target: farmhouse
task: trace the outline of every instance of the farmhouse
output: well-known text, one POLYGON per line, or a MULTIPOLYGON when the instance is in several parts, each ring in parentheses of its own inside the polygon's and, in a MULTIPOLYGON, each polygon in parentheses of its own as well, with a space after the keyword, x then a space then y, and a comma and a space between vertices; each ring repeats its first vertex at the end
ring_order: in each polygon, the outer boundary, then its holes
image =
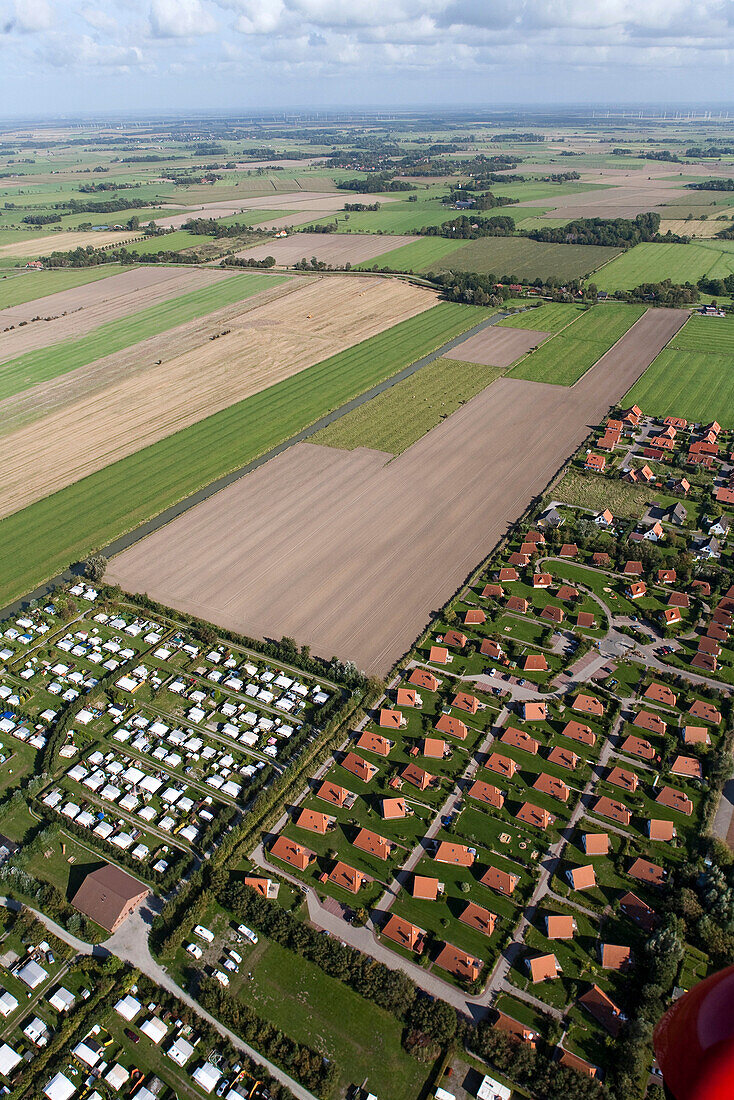
POLYGON ((115 866, 106 864, 87 875, 74 897, 72 903, 74 907, 111 933, 115 931, 150 894, 149 888, 115 866))

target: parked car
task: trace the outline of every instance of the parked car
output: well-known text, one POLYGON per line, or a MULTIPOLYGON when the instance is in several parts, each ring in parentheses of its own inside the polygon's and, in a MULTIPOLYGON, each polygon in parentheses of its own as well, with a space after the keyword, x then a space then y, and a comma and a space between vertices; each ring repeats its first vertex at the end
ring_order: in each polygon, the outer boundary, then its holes
POLYGON ((125 1028, 124 1031, 125 1036, 135 1044, 139 1043, 139 1037, 133 1030, 129 1028, 125 1028))
POLYGON ((186 950, 194 959, 198 960, 202 958, 203 953, 201 948, 197 945, 193 943, 189 943, 186 948, 186 950))

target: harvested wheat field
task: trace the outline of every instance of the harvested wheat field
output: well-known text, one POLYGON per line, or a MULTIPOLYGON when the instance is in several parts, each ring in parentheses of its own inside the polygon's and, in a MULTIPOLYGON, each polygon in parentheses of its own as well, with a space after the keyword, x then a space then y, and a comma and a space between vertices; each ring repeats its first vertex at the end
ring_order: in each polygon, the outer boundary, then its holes
POLYGON ((536 347, 548 336, 547 332, 528 330, 517 328, 502 328, 494 326, 466 339, 454 349, 455 357, 464 361, 503 368, 509 366, 532 348, 536 347))
POLYGON ((348 452, 300 443, 116 557, 109 567, 108 580, 228 628, 263 637, 289 635, 323 655, 335 654, 373 672, 384 675, 423 629, 432 611, 439 608, 526 507, 609 408, 638 377, 688 316, 686 311, 651 310, 571 389, 502 377, 396 458, 366 449, 348 452))
POLYGON ((348 263, 357 264, 383 254, 387 251, 414 242, 420 238, 409 236, 390 236, 367 234, 335 234, 299 233, 286 238, 269 241, 265 244, 255 246, 236 253, 237 257, 259 259, 272 255, 278 265, 285 266, 296 263, 305 257, 308 261, 314 256, 320 261, 341 267, 348 263))
MULTIPOLYGON (((8 514, 80 478, 243 399, 437 304, 434 292, 394 280, 333 277, 292 281, 293 290, 264 304, 240 311, 229 318, 227 334, 212 340, 200 320, 192 323, 200 339, 194 348, 108 386, 0 439, 0 463, 4 471, 0 497, 0 516, 8 514)), ((140 344, 94 364, 97 370, 140 357, 140 344)), ((166 333, 145 344, 165 348, 170 335, 166 333)), ((33 402, 43 401, 44 384, 33 388, 33 402)), ((66 375, 67 385, 73 385, 79 370, 66 375)))
POLYGON ((0 256, 29 257, 46 256, 58 251, 67 251, 91 245, 99 249, 111 244, 121 245, 141 237, 140 231, 77 231, 69 230, 44 235, 32 236, 24 240, 17 240, 11 243, 0 245, 0 256))
POLYGON ((668 232, 678 235, 707 239, 716 237, 721 230, 730 228, 734 212, 733 210, 730 216, 725 216, 720 220, 724 208, 718 208, 706 219, 696 218, 689 220, 684 218, 672 219, 665 219, 665 207, 658 210, 661 216, 660 233, 664 234, 668 232))
POLYGON ((228 277, 226 270, 156 266, 136 268, 97 282, 51 295, 0 311, 0 327, 3 337, 0 359, 8 359, 62 340, 81 336, 107 321, 121 318, 228 277), (8 326, 16 326, 37 317, 43 320, 4 332, 8 326))

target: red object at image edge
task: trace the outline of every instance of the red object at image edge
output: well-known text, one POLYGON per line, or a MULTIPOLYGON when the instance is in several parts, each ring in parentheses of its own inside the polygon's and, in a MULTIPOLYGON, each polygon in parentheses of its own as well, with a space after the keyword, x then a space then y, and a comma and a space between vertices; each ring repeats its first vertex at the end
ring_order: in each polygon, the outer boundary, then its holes
POLYGON ((667 1088, 676 1100, 734 1100, 734 965, 704 980, 677 1000, 663 1016, 654 1032, 654 1049, 667 1088))

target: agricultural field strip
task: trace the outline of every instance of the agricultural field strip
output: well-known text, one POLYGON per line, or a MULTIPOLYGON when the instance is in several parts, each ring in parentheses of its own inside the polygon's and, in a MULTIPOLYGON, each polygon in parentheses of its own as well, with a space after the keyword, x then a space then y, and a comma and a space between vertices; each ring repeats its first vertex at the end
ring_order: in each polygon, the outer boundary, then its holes
POLYGON ((55 295, 121 274, 129 269, 117 264, 109 264, 91 268, 50 269, 42 271, 25 271, 4 275, 0 279, 0 309, 4 310, 37 300, 42 301, 55 295))
MULTIPOLYGON (((28 388, 74 371, 104 357, 203 317, 218 309, 233 305, 281 283, 284 277, 257 273, 239 273, 207 281, 207 276, 180 281, 183 286, 188 282, 199 283, 199 287, 174 297, 166 296, 162 301, 135 312, 96 324, 86 335, 47 347, 41 346, 18 357, 9 359, 0 366, 0 401, 28 388)), ((30 326, 29 342, 42 338, 47 325, 40 323, 30 326)), ((61 330, 64 335, 73 327, 76 315, 72 315, 67 325, 65 317, 61 330)), ((8 343, 11 353, 14 349, 15 332, 9 334, 8 343)), ((143 289, 154 284, 155 280, 143 281, 143 289)), ((24 341, 26 329, 21 329, 20 342, 24 341)), ((141 295, 133 293, 133 301, 141 295)), ((80 328, 85 328, 83 319, 80 328)))
MULTIPOLYGON (((156 266, 130 270, 82 288, 66 291, 16 307, 0 310, 0 330, 3 335, 0 362, 52 345, 73 336, 75 340, 101 326, 126 317, 133 321, 145 321, 159 304, 175 299, 180 307, 186 307, 184 299, 195 291, 207 289, 228 278, 227 272, 214 269, 156 266), (38 316, 41 320, 28 324, 38 316)), ((206 296, 202 306, 207 305, 206 296)), ((239 286, 244 290, 246 283, 239 286)))
POLYGON ((114 558, 109 575, 129 591, 146 591, 167 604, 225 626, 268 637, 286 634, 320 652, 337 653, 381 674, 410 646, 431 607, 441 606, 512 518, 521 513, 529 497, 542 490, 565 459, 585 438, 589 423, 596 423, 686 319, 682 311, 652 310, 572 389, 501 378, 391 462, 379 451, 338 452, 309 444, 298 445, 114 558), (183 561, 207 563, 195 572, 181 570, 183 561), (486 438, 493 438, 491 468, 487 459, 486 438), (216 560, 211 553, 212 539, 217 541, 216 560), (481 480, 470 472, 482 468, 481 480))
MULTIPOLYGON (((403 322, 354 347, 275 385, 135 454, 0 523, 0 557, 7 555, 3 600, 17 597, 94 547, 100 547, 213 482, 302 433, 308 434, 308 427, 417 361, 416 356, 443 353, 459 335, 486 319, 486 312, 477 307, 442 303, 427 312, 403 322), (35 549, 19 557, 17 545, 35 549), (56 532, 57 542, 48 543, 48 530, 56 532)), ((333 279, 324 306, 333 308, 333 279)), ((302 330, 298 337, 298 347, 304 343, 302 330)), ((381 305, 383 328, 385 306, 381 305)))
POLYGON ((713 278, 723 278, 734 271, 734 257, 728 249, 718 248, 715 242, 704 243, 697 241, 689 244, 639 243, 600 269, 594 280, 600 289, 611 292, 633 288, 647 282, 657 282, 669 277, 675 283, 695 282, 704 275, 713 278))

